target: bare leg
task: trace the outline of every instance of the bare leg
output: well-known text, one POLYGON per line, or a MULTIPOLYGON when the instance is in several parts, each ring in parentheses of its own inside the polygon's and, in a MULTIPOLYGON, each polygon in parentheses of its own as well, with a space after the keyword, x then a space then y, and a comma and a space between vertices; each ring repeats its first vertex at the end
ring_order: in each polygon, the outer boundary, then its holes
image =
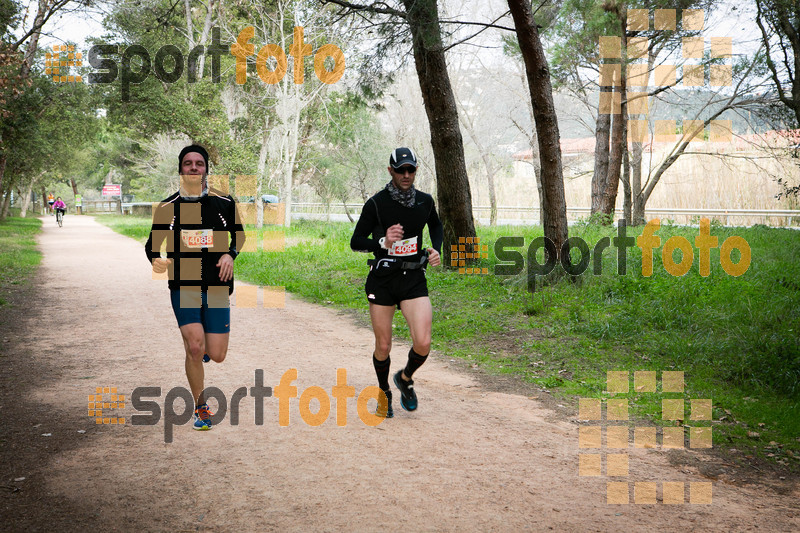
POLYGON ((200 323, 192 323, 180 327, 184 343, 186 356, 185 361, 185 369, 191 391, 197 405, 205 403, 205 399, 201 397, 204 386, 204 371, 202 359, 205 352, 205 339, 203 327, 200 323))
POLYGON ((207 353, 212 361, 219 363, 223 362, 226 358, 230 333, 205 333, 205 345, 206 351, 203 353, 207 353))
MULTIPOLYGON (((430 353, 432 321, 432 307, 429 297, 420 297, 409 300, 405 300, 400 303, 401 310, 408 324, 414 352, 422 356, 426 356, 430 353)), ((405 381, 409 381, 410 378, 403 372, 401 376, 405 381)))
POLYGON ((375 336, 375 358, 380 361, 384 361, 389 357, 392 341, 392 323, 396 307, 379 305, 370 303, 370 316, 373 329, 375 336))

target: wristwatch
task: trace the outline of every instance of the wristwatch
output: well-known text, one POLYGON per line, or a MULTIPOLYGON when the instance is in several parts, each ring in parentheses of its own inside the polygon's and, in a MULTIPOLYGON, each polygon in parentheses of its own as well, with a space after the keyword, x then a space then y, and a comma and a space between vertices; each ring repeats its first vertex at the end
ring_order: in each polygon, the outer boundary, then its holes
POLYGON ((386 238, 385 237, 381 237, 378 242, 379 242, 380 247, 386 250, 390 249, 385 245, 386 238))

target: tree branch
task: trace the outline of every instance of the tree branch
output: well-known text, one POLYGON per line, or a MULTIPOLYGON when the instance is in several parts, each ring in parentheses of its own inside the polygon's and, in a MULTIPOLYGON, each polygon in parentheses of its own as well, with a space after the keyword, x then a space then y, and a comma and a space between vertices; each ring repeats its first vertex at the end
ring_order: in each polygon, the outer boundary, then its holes
POLYGON ((334 4, 344 8, 349 9, 355 12, 366 11, 375 13, 395 16, 406 19, 406 14, 403 12, 390 7, 384 2, 378 1, 368 5, 360 4, 356 4, 342 0, 320 0, 326 4, 334 4))

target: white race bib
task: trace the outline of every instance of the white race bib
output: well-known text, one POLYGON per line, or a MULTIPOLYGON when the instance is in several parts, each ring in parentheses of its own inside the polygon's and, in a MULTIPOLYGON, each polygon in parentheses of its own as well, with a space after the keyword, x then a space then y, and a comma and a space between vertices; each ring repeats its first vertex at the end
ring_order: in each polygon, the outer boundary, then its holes
POLYGON ((194 249, 211 248, 213 247, 213 230, 181 230, 181 235, 182 241, 185 247, 194 249))
POLYGON ((417 237, 415 236, 411 238, 399 241, 395 241, 388 253, 391 256, 409 256, 417 254, 418 250, 417 237))

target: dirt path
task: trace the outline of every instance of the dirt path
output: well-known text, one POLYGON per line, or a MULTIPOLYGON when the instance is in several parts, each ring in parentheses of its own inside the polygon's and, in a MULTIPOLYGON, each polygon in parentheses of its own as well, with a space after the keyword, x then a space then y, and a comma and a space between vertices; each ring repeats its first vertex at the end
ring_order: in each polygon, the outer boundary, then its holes
MULTIPOLYGON (((791 484, 780 494, 760 486, 714 481, 711 505, 607 505, 605 477, 579 477, 578 425, 527 397, 491 392, 436 352, 417 377, 420 410, 410 415, 396 406, 396 417, 372 428, 359 421, 354 398, 347 402, 347 426, 337 427, 334 399, 328 420, 314 428, 302 421, 296 397, 291 400, 289 427, 279 427, 277 398, 265 398, 264 425, 254 425, 254 398, 242 399, 239 426, 231 426, 229 418, 209 432, 194 432, 189 425, 175 426, 173 443, 164 443, 164 425, 131 426, 132 405, 116 411, 129 419, 126 425, 97 425, 87 415, 87 398, 99 386, 115 387, 128 396, 136 386, 186 387, 181 342, 168 301, 166 282, 152 280, 141 245, 96 223, 92 218, 71 216, 61 230, 46 218, 40 242, 45 255, 39 275, 47 294, 27 292, 25 305, 3 327, 0 429, 2 441, 1 528, 9 530, 283 531, 554 530, 580 531, 755 530, 800 530, 799 491, 791 484)), ((289 298, 284 309, 233 309, 230 354, 223 365, 206 365, 207 385, 217 386, 229 397, 239 387, 253 387, 255 369, 263 369, 265 385, 276 387, 284 371, 296 367, 298 393, 315 384, 330 392, 339 367, 347 370, 347 381, 358 392, 375 381, 370 360, 372 333, 330 310, 289 298)), ((693 467, 671 467, 666 452, 629 448, 630 475, 612 481, 675 481, 688 482, 711 482, 693 467)), ((398 343, 393 350, 396 368, 408 348, 398 343)))

